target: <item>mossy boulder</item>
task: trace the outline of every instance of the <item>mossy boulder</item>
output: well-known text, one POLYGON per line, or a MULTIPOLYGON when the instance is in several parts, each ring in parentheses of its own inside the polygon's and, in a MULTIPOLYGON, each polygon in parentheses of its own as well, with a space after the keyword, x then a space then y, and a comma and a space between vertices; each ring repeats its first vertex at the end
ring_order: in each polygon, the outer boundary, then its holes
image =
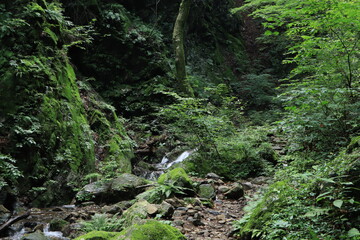
POLYGON ((200 198, 212 199, 216 198, 214 197, 216 196, 214 187, 210 184, 201 184, 199 187, 199 189, 198 194, 200 198))
POLYGON ((49 238, 45 236, 42 232, 38 231, 36 231, 36 232, 28 234, 26 234, 20 239, 23 240, 49 240, 49 238))
POLYGON ((193 183, 192 181, 183 168, 176 168, 174 169, 161 175, 158 179, 158 183, 161 184, 167 184, 181 187, 186 188, 193 189, 193 183))
POLYGON ((119 233, 112 232, 98 231, 93 231, 81 236, 80 236, 73 240, 111 240, 117 238, 115 237, 119 235, 119 233))
POLYGON ((119 236, 113 239, 120 240, 184 240, 186 239, 179 230, 169 225, 153 220, 149 220, 142 223, 134 225, 122 231, 119 236))
POLYGON ((49 230, 52 231, 62 231, 65 227, 69 225, 69 222, 66 221, 62 219, 54 219, 50 221, 50 226, 49 230))
POLYGON ((127 227, 140 222, 142 219, 146 219, 148 216, 148 208, 151 204, 145 200, 144 200, 137 202, 123 213, 122 217, 124 220, 124 227, 127 227))
POLYGON ((76 197, 80 201, 87 200, 91 200, 97 203, 115 203, 120 201, 133 199, 135 196, 145 190, 140 186, 144 186, 148 182, 144 179, 128 173, 125 173, 111 180, 107 181, 99 181, 89 184, 85 185, 81 191, 77 193, 76 197))

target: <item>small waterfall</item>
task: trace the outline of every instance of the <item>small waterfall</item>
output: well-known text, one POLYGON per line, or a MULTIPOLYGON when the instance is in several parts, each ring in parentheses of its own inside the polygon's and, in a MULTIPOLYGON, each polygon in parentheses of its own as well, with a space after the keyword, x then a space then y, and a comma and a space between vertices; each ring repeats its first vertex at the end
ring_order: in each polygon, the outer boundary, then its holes
POLYGON ((44 228, 43 232, 45 236, 51 238, 51 239, 64 240, 70 240, 69 238, 63 237, 63 233, 59 231, 49 231, 50 225, 51 224, 46 224, 44 228))
POLYGON ((189 150, 185 151, 178 156, 174 161, 172 161, 168 158, 165 155, 162 159, 161 162, 156 164, 155 167, 158 170, 150 172, 145 175, 145 179, 146 178, 150 180, 156 180, 160 175, 164 173, 164 171, 168 169, 174 165, 175 164, 180 163, 182 162, 194 152, 198 149, 192 149, 194 150, 189 150))

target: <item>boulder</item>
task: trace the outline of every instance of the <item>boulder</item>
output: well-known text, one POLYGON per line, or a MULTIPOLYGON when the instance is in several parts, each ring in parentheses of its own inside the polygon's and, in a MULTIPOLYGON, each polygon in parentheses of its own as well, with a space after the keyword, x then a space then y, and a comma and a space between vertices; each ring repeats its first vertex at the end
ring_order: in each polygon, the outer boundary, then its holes
POLYGON ((49 238, 44 235, 41 231, 36 231, 36 232, 28 234, 26 234, 20 239, 23 240, 50 240, 49 238))
POLYGON ((78 237, 73 240, 109 240, 116 239, 116 236, 120 234, 118 233, 113 232, 97 231, 93 231, 78 237))
POLYGON ((84 201, 91 200, 98 204, 103 203, 115 203, 124 200, 129 200, 134 198, 134 197, 145 189, 141 187, 147 184, 147 181, 144 179, 128 173, 125 173, 111 180, 107 181, 98 181, 87 185, 83 187, 81 191, 77 193, 76 198, 80 201, 84 201))
POLYGON ((185 236, 176 228, 166 224, 153 220, 148 220, 142 222, 138 224, 133 225, 130 227, 122 231, 116 238, 116 240, 173 240, 186 240, 185 236))
POLYGON ((198 194, 200 198, 213 199, 216 197, 215 191, 214 187, 210 184, 201 184, 199 187, 199 189, 198 194))
POLYGON ((146 219, 148 216, 148 206, 151 204, 145 200, 143 200, 137 202, 125 211, 124 212, 122 216, 122 219, 124 219, 124 227, 128 227, 134 224, 139 223, 142 219, 146 219))
POLYGON ((218 174, 213 173, 210 173, 206 174, 205 178, 215 179, 216 180, 220 179, 220 176, 216 175, 218 174))
POLYGON ((174 169, 161 175, 158 179, 158 183, 161 184, 167 184, 185 188, 193 189, 193 183, 192 181, 183 168, 176 168, 174 169))
POLYGON ((158 214, 161 215, 162 218, 170 219, 172 216, 174 212, 174 207, 170 204, 164 201, 162 203, 158 205, 158 214))
POLYGON ((234 183, 230 189, 229 191, 225 192, 224 196, 229 199, 234 199, 236 200, 244 196, 244 191, 242 185, 239 183, 234 183))

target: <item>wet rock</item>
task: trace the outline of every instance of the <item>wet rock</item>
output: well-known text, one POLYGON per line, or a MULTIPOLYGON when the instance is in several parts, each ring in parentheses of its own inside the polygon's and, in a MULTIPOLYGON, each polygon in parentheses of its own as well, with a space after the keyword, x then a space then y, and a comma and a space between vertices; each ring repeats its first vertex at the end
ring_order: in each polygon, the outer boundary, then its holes
POLYGON ((9 210, 2 205, 0 205, 0 225, 6 222, 11 216, 11 214, 9 210))
POLYGON ((62 219, 52 219, 50 222, 49 226, 49 230, 52 231, 62 231, 68 224, 69 226, 69 222, 66 221, 62 219))
POLYGON ((234 183, 230 189, 230 190, 225 193, 224 196, 229 199, 234 199, 236 200, 244 196, 244 191, 242 185, 239 183, 234 183))
POLYGON ((44 235, 41 231, 36 231, 36 232, 24 235, 21 239, 22 240, 49 240, 49 238, 44 235))
POLYGON ((91 183, 84 186, 82 190, 76 194, 76 197, 78 201, 86 201, 90 199, 91 199, 96 203, 101 203, 103 199, 107 200, 110 196, 109 195, 111 182, 98 181, 98 182, 91 183))
POLYGON ((213 199, 215 199, 216 196, 214 187, 210 184, 201 184, 199 187, 199 189, 198 194, 200 198, 213 199))

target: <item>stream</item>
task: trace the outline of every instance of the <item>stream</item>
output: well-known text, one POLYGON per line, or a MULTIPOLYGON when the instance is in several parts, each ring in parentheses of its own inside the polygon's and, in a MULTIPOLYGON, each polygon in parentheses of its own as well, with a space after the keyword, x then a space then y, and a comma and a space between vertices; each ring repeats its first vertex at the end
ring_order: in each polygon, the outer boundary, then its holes
POLYGON ((174 160, 169 159, 166 155, 162 158, 161 162, 153 165, 153 168, 154 166, 155 170, 146 172, 141 176, 149 180, 156 181, 160 175, 164 173, 164 171, 168 169, 174 165, 182 162, 187 158, 198 149, 194 149, 192 150, 187 150, 183 152, 174 160))

